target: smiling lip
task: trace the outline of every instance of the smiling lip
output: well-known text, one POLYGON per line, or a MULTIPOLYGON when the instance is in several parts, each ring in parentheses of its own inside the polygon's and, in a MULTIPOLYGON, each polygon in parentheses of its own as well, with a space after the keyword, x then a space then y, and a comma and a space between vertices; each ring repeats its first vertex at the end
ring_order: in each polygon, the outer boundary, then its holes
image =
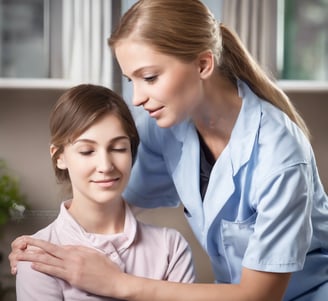
POLYGON ((114 178, 112 179, 103 180, 95 181, 91 181, 96 184, 100 187, 104 188, 108 188, 111 187, 116 184, 119 178, 114 178))
POLYGON ((159 116, 161 112, 164 108, 164 106, 160 107, 156 109, 152 110, 148 109, 145 110, 148 111, 148 112, 150 116, 151 117, 155 118, 159 117, 159 116))

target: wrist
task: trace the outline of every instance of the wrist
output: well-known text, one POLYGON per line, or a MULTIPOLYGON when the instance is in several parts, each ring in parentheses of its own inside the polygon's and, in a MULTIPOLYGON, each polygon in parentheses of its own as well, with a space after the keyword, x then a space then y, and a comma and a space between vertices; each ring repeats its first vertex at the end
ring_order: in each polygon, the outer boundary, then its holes
POLYGON ((133 279, 134 277, 126 273, 123 272, 118 275, 115 276, 116 280, 112 288, 111 294, 109 294, 109 296, 122 300, 134 300, 133 298, 136 294, 135 290, 136 290, 135 284, 133 283, 133 279))
POLYGON ((118 281, 117 290, 118 288, 116 297, 123 300, 134 301, 144 300, 143 293, 143 289, 145 286, 145 282, 147 282, 148 281, 144 278, 132 275, 126 273, 122 273, 119 280, 118 281))

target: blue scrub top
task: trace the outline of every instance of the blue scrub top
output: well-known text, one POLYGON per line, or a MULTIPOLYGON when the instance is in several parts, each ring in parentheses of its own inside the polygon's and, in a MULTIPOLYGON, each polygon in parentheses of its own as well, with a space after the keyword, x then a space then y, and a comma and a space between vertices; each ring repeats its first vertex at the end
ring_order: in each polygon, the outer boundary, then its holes
POLYGON ((160 128, 148 115, 138 119, 137 124, 141 139, 137 160, 133 168, 129 184, 124 194, 127 201, 137 206, 149 208, 165 206, 177 206, 181 201, 186 208, 186 217, 197 238, 210 257, 217 283, 236 283, 240 281, 242 267, 255 270, 271 272, 293 272, 284 300, 290 300, 307 292, 328 280, 328 198, 320 181, 313 152, 310 143, 299 128, 280 110, 256 96, 244 82, 238 81, 239 94, 242 99, 242 106, 228 144, 215 163, 211 173, 206 194, 203 201, 200 194, 200 147, 196 129, 191 121, 186 121, 171 128, 160 128))

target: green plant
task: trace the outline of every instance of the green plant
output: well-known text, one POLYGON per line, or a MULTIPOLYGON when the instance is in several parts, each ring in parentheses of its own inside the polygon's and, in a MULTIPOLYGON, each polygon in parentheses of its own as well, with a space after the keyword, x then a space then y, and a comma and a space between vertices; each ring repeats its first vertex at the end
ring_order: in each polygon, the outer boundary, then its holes
POLYGON ((10 220, 17 220, 23 218, 25 210, 27 207, 26 198, 21 194, 18 181, 14 176, 10 174, 9 169, 8 169, 4 160, 0 159, 0 226, 4 225, 10 220))

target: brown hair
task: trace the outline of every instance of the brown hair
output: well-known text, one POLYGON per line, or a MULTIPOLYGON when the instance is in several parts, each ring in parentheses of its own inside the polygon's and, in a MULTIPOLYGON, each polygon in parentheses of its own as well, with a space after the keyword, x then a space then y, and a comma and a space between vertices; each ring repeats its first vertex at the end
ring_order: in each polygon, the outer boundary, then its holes
POLYGON ((139 140, 138 133, 131 113, 127 105, 121 97, 109 89, 101 86, 87 84, 83 84, 74 87, 65 92, 56 102, 50 115, 50 120, 49 124, 51 137, 51 144, 58 148, 52 157, 52 162, 57 180, 61 183, 70 183, 70 179, 67 170, 62 170, 57 167, 57 160, 67 144, 71 142, 79 136, 101 118, 108 114, 113 114, 118 117, 124 130, 129 137, 131 146, 132 160, 134 162, 136 157, 139 140))
POLYGON ((259 97, 273 104, 287 114, 304 132, 309 137, 309 132, 305 123, 287 96, 268 76, 251 56, 235 33, 222 24, 218 24, 213 15, 201 1, 197 0, 180 1, 176 0, 140 0, 133 5, 122 17, 118 26, 107 42, 113 50, 120 40, 129 37, 147 43, 161 53, 173 56, 183 61, 188 62, 194 60, 202 51, 210 49, 214 55, 218 70, 235 84, 238 79, 244 80, 259 97))

